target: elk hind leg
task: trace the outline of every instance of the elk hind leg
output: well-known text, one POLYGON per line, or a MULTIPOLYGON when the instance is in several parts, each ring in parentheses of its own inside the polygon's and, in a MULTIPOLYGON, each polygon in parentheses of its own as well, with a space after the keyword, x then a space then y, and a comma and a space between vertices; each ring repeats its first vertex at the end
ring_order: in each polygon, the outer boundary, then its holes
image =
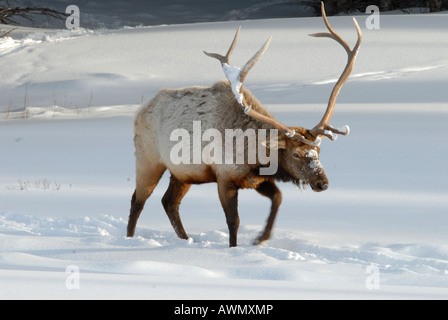
POLYGON ((237 206, 238 202, 238 188, 231 183, 222 183, 218 182, 218 188, 219 198, 222 206, 224 210, 229 231, 229 243, 230 247, 237 247, 237 234, 239 227, 239 223, 240 223, 237 206))
POLYGON ((271 181, 267 181, 260 184, 256 191, 265 196, 271 199, 272 203, 270 213, 264 230, 254 242, 253 245, 258 245, 267 240, 270 239, 271 233, 275 220, 278 210, 282 200, 282 195, 280 191, 277 187, 275 183, 271 181))
POLYGON ((142 168, 137 164, 137 169, 136 188, 133 194, 131 201, 131 206, 127 229, 127 237, 133 237, 135 233, 136 224, 139 217, 144 207, 146 201, 152 193, 166 169, 163 165, 150 166, 146 166, 142 168))
POLYGON ((162 204, 172 225, 174 230, 179 238, 184 239, 189 239, 183 227, 181 219, 179 215, 179 207, 182 199, 186 195, 190 188, 191 184, 182 183, 177 179, 173 176, 171 176, 169 186, 167 190, 162 199, 162 204))

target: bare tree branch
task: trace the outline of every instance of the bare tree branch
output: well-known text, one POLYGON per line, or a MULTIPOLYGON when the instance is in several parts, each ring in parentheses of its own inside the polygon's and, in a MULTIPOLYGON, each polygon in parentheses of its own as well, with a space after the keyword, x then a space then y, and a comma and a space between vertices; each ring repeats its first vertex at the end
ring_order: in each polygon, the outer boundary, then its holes
POLYGON ((60 20, 64 20, 69 15, 64 12, 61 12, 53 9, 42 7, 29 7, 11 6, 8 0, 3 2, 4 3, 0 3, 0 24, 18 24, 17 18, 21 18, 25 19, 29 21, 34 21, 33 17, 38 15, 42 16, 46 16, 52 18, 60 20))

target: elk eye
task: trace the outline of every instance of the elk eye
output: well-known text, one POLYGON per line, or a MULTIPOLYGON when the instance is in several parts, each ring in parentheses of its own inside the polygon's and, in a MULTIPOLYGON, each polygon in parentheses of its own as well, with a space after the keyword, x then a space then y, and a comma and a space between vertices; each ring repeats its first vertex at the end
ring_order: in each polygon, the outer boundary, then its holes
POLYGON ((296 158, 300 158, 299 154, 295 153, 292 155, 296 158))

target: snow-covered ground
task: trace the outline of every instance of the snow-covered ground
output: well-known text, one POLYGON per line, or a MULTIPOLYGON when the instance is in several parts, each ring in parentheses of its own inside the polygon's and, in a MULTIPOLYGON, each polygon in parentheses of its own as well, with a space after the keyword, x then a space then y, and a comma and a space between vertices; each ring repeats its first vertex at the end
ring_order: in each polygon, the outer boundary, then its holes
MULTIPOLYGON (((89 31, 17 29, 10 38, 0 39, 0 298, 284 299, 309 298, 448 298, 448 166, 448 148, 444 137, 448 118, 448 61, 447 14, 381 16, 381 30, 365 29, 365 16, 357 17, 365 37, 352 75, 340 94, 332 122, 336 126, 349 124, 353 133, 334 142, 322 142, 321 161, 330 179, 330 189, 322 193, 302 192, 289 184, 279 184, 284 196, 272 240, 256 248, 250 244, 263 227, 271 203, 251 189, 240 192, 239 203, 241 223, 238 248, 229 248, 227 227, 214 184, 194 186, 182 203, 181 214, 189 241, 177 239, 160 203, 168 183, 166 174, 148 202, 138 224, 135 238, 127 239, 125 233, 131 195, 134 189, 133 116, 140 102, 149 98, 162 88, 192 85, 210 85, 223 77, 219 63, 203 55, 202 50, 221 52, 227 49, 238 25, 243 25, 239 41, 231 62, 241 66, 271 34, 274 38, 267 52, 246 79, 245 84, 283 123, 311 127, 321 118, 330 92, 346 61, 345 52, 331 40, 311 38, 306 34, 325 31, 321 18, 278 19, 89 31)), ((355 41, 356 34, 350 17, 329 18, 334 28, 351 44, 355 41)))

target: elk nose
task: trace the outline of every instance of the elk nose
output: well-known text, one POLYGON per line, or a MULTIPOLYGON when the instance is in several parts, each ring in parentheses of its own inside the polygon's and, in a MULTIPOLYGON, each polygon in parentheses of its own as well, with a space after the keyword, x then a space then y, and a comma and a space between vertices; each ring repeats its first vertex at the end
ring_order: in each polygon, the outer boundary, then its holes
POLYGON ((317 189, 320 191, 324 191, 328 189, 328 183, 318 182, 317 185, 317 189))

